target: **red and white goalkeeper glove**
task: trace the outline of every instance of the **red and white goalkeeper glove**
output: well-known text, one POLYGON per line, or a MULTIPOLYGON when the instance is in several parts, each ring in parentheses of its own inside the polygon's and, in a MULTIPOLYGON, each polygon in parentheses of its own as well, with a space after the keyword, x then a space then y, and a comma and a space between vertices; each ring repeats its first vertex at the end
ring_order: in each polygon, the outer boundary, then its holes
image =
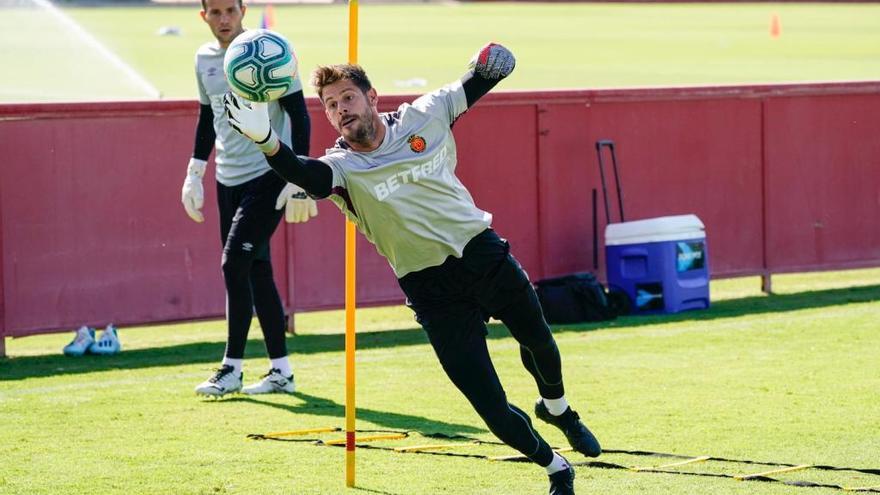
POLYGON ((508 76, 513 70, 515 66, 515 58, 511 51, 499 44, 489 43, 480 49, 471 60, 469 66, 475 73, 487 79, 494 80, 498 80, 508 76))

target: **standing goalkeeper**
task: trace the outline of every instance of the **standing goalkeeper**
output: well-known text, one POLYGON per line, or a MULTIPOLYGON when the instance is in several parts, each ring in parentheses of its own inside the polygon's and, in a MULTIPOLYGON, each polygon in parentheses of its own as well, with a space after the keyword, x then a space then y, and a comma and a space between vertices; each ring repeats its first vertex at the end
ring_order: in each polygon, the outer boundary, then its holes
MULTIPOLYGON (((217 41, 204 44, 197 52, 195 64, 200 106, 193 153, 182 190, 182 201, 187 214, 196 222, 203 222, 204 193, 202 181, 210 151, 215 148, 217 192, 223 252, 222 267, 227 297, 226 310, 228 333, 225 354, 220 366, 210 378, 196 387, 197 394, 217 396, 239 391, 252 394, 276 392, 293 393, 295 387, 286 349, 284 310, 273 277, 269 248, 270 238, 280 220, 282 208, 286 207, 288 222, 303 222, 317 214, 315 202, 298 186, 287 183, 269 168, 265 157, 253 143, 232 130, 228 124, 222 96, 229 90, 222 66, 226 49, 234 38, 243 31, 242 22, 246 9, 240 0, 203 0, 201 15, 217 41), (270 362, 269 371, 259 382, 242 389, 242 361, 254 309, 261 325, 270 362)), ((282 140, 299 153, 307 154, 309 149, 310 123, 299 78, 286 95, 267 106, 267 122, 281 131, 282 140)))
POLYGON ((419 323, 423 326, 446 374, 463 393, 496 436, 538 464, 547 468, 551 495, 573 494, 574 470, 565 459, 553 451, 533 428, 527 414, 508 402, 487 350, 485 324, 490 316, 500 319, 519 343, 522 362, 535 379, 540 396, 534 408, 537 417, 560 428, 574 449, 587 456, 598 456, 602 448, 568 404, 564 395, 560 354, 527 275, 509 252, 509 244, 490 228, 492 215, 475 207, 471 195, 455 175, 456 147, 451 128, 455 120, 513 70, 515 63, 512 53, 502 46, 490 43, 479 51, 472 62, 472 68, 461 79, 386 114, 377 112, 378 95, 362 69, 355 65, 321 66, 311 76, 330 123, 342 135, 321 159, 299 157, 278 139, 263 104, 249 104, 229 94, 226 104, 230 125, 256 142, 274 170, 315 197, 331 199, 388 260, 419 323))

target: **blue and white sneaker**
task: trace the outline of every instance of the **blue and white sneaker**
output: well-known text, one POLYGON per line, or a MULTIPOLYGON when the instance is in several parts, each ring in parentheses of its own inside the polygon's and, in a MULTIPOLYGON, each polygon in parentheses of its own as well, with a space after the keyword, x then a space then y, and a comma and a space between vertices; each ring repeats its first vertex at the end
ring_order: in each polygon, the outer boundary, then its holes
POLYGON ((295 393, 295 385, 293 373, 287 377, 283 376, 280 370, 276 368, 271 368, 262 378, 259 382, 248 386, 242 389, 243 393, 251 395, 257 394, 276 393, 295 393))
POLYGON ((223 365, 217 369, 212 377, 198 385, 195 389, 196 394, 219 397, 231 393, 240 391, 242 387, 242 378, 243 374, 239 373, 236 377, 233 366, 229 365, 223 365))
POLYGON ((116 327, 112 324, 108 324, 98 340, 96 341, 89 347, 88 352, 98 355, 110 355, 119 353, 122 349, 121 343, 118 338, 116 327))
POLYGON ((74 339, 67 345, 63 349, 63 353, 68 356, 83 356, 95 342, 95 329, 87 326, 81 326, 76 332, 74 339))

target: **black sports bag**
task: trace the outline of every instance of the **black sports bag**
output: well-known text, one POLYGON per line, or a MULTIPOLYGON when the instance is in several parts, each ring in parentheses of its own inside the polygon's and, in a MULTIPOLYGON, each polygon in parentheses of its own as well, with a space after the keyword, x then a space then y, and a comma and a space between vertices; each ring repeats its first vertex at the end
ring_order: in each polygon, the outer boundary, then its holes
POLYGON ((604 287, 591 273, 583 272, 555 278, 540 280, 535 283, 537 295, 543 308, 545 319, 552 324, 589 322, 610 320, 616 318, 617 312, 609 304, 609 300, 604 287))

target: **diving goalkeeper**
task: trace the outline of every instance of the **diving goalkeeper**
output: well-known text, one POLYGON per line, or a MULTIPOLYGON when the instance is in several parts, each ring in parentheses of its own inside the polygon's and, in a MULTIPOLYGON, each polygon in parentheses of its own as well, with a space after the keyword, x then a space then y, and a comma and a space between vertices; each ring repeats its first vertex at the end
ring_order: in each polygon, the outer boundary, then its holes
POLYGON ((229 123, 238 131, 253 140, 265 155, 270 166, 285 179, 301 187, 314 198, 327 198, 334 202, 389 262, 418 322, 422 325, 445 372, 497 437, 547 470, 552 495, 574 494, 574 468, 540 437, 526 413, 509 402, 491 361, 486 342, 488 317, 501 319, 519 344, 522 363, 535 379, 540 396, 535 405, 535 416, 561 429, 575 450, 593 458, 601 453, 600 445, 569 405, 564 393, 560 353, 526 273, 510 253, 510 245, 491 228, 492 215, 476 207, 469 192, 454 174, 457 162, 455 141, 451 129, 454 122, 514 69, 515 58, 508 48, 490 43, 479 50, 464 77, 389 113, 377 112, 378 95, 361 66, 353 65, 318 66, 310 80, 322 103, 329 122, 341 136, 322 158, 299 157, 286 145, 280 142, 267 117, 265 104, 249 103, 229 93, 225 99, 229 123))

